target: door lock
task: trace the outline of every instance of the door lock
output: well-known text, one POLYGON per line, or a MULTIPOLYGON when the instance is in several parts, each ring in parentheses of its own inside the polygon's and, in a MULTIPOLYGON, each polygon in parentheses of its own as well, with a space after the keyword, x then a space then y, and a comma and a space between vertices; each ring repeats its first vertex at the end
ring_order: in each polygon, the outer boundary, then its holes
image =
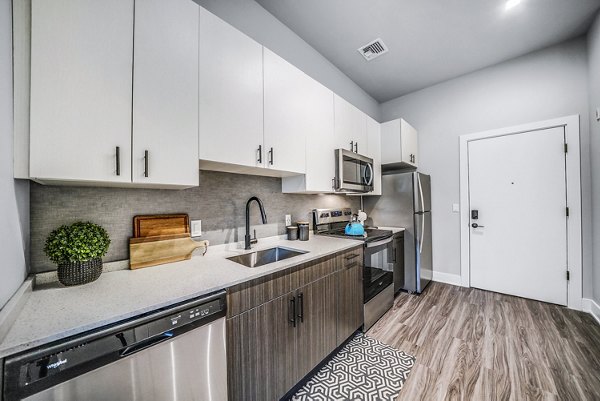
POLYGON ((479 225, 476 223, 472 223, 472 228, 481 228, 485 227, 483 225, 479 225))

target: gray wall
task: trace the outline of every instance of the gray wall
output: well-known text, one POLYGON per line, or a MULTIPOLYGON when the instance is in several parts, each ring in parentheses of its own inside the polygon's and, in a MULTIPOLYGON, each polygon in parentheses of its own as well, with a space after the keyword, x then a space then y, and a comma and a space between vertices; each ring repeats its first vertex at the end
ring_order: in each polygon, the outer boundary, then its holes
POLYGON ((249 0, 194 0, 199 4, 279 55, 369 115, 376 120, 380 121, 380 110, 378 102, 370 96, 317 51, 257 3, 249 0))
POLYGON ((591 188, 590 167, 586 45, 585 38, 579 38, 460 77, 390 101, 382 104, 382 121, 403 117, 417 129, 419 136, 420 170, 432 175, 432 189, 434 270, 460 275, 460 251, 459 214, 452 212, 452 203, 459 203, 459 135, 575 114, 581 115, 581 132, 584 228, 584 296, 591 294, 591 188))
POLYGON ((593 278, 594 298, 596 302, 600 304, 600 122, 596 120, 594 115, 596 108, 600 108, 600 14, 598 14, 594 24, 590 30, 588 36, 589 85, 590 121, 590 145, 592 173, 593 209, 593 278))
POLYGON ((26 255, 28 254, 29 230, 29 182, 21 182, 13 180, 12 87, 12 42, 11 0, 0 0, 0 239, 0 254, 2 258, 0 265, 0 308, 2 308, 15 291, 22 283, 27 273, 26 255))
POLYGON ((128 239, 132 236, 133 228, 132 219, 137 214, 188 213, 193 220, 202 219, 203 239, 207 239, 213 244, 229 243, 243 240, 245 229, 245 205, 248 198, 255 195, 263 201, 268 219, 268 225, 261 225, 257 204, 251 204, 251 230, 256 229, 258 238, 285 233, 285 214, 292 214, 292 221, 309 220, 309 213, 312 208, 347 206, 359 209, 359 198, 340 195, 305 195, 281 193, 281 179, 277 178, 200 171, 200 187, 183 190, 126 189, 110 188, 44 186, 35 183, 31 183, 31 222, 33 229, 31 235, 31 266, 36 273, 56 269, 43 253, 44 241, 51 230, 61 225, 80 220, 88 220, 103 225, 108 231, 112 241, 105 261, 123 260, 128 258, 128 239))

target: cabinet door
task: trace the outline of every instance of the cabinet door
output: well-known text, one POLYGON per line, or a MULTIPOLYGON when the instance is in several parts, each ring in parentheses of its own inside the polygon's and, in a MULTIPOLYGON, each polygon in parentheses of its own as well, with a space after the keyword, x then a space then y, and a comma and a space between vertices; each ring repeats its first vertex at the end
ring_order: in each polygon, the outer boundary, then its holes
POLYGON ((330 275, 301 288, 297 292, 297 300, 298 304, 297 313, 298 323, 297 358, 297 380, 299 381, 336 348, 336 325, 336 309, 337 293, 335 275, 330 275))
POLYGON ((418 142, 416 129, 402 119, 397 119, 381 124, 381 163, 385 165, 391 165, 396 164, 400 167, 413 166, 417 167, 418 142))
POLYGON ((374 185, 374 190, 370 192, 366 195, 381 195, 381 144, 381 133, 380 124, 372 118, 367 117, 367 155, 373 159, 374 185))
POLYGON ((357 257, 356 253, 344 255, 337 258, 341 261, 340 271, 336 274, 338 287, 337 312, 337 346, 342 343, 364 323, 363 298, 363 278, 362 253, 357 257))
POLYGON ((418 162, 417 158, 418 152, 417 131, 412 126, 402 119, 400 119, 400 124, 402 157, 402 161, 406 163, 414 166, 418 166, 418 162))
POLYGON ((264 144, 267 155, 266 167, 278 170, 300 173, 304 173, 306 164, 306 134, 312 127, 312 112, 314 108, 312 101, 314 84, 311 78, 265 47, 264 52, 264 144))
MULTIPOLYGON (((200 72, 199 76, 200 110, 200 138, 199 149, 200 159, 210 161, 246 166, 263 165, 258 162, 258 147, 263 145, 263 53, 262 46, 206 10, 201 7, 200 12, 200 72)), ((262 161, 266 156, 263 148, 262 161)))
POLYGON ((133 102, 133 182, 148 184, 190 186, 197 186, 199 177, 198 160, 198 48, 199 6, 191 0, 176 0, 165 2, 161 0, 136 0, 135 15, 135 28, 133 102))
POLYGON ((389 121, 381 124, 381 163, 385 165, 387 164, 402 163, 402 152, 400 132, 400 118, 395 120, 389 121))
POLYGON ((394 236, 394 273, 394 292, 397 292, 405 286, 405 275, 404 252, 404 232, 398 233, 394 236))
POLYGON ((104 182, 131 182, 131 125, 133 34, 133 0, 58 0, 52 1, 32 0, 31 49, 30 176, 37 179, 104 182))
POLYGON ((227 320, 228 390, 230 401, 264 400, 278 400, 290 389, 296 384, 297 371, 296 364, 296 337, 297 329, 289 322, 294 310, 289 303, 293 295, 290 293, 227 320))
POLYGON ((354 106, 336 94, 334 97, 335 113, 335 136, 336 148, 350 149, 351 143, 353 147, 352 151, 356 151, 361 154, 365 154, 367 150, 366 115, 354 106))

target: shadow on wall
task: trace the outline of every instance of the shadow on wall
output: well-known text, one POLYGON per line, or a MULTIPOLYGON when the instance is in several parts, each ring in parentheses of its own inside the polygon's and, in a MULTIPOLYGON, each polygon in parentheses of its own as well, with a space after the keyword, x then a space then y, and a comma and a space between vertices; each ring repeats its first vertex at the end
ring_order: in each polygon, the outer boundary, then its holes
POLYGON ((251 205, 251 230, 255 229, 259 237, 285 234, 285 214, 292 214, 292 221, 309 220, 309 213, 313 208, 340 207, 359 208, 359 198, 340 195, 281 194, 281 179, 277 178, 204 171, 200 171, 200 186, 184 190, 161 190, 149 189, 43 186, 35 183, 31 183, 31 260, 32 272, 43 272, 57 269, 43 254, 44 243, 48 234, 58 226, 81 220, 95 222, 107 229, 112 241, 109 251, 104 260, 109 261, 128 259, 128 240, 133 234, 132 221, 135 214, 188 213, 192 220, 202 219, 203 238, 215 245, 240 241, 244 237, 245 205, 248 198, 254 195, 260 197, 265 206, 269 224, 263 225, 260 220, 260 214, 255 204, 251 205))

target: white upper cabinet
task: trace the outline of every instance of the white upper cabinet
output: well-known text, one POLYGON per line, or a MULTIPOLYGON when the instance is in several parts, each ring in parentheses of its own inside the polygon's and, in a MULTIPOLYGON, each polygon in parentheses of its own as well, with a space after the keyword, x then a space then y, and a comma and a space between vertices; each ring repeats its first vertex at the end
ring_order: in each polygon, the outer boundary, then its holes
POLYGON ((367 156, 373 159, 374 184, 374 190, 370 192, 366 195, 381 195, 381 176, 382 172, 381 165, 381 125, 371 117, 367 116, 367 156))
POLYGON ((382 144, 381 161, 382 165, 389 165, 399 167, 418 167, 418 141, 416 129, 402 119, 397 119, 381 124, 381 140, 382 144))
POLYGON ((313 122, 315 105, 311 103, 315 98, 315 82, 301 71, 268 49, 264 47, 264 146, 267 157, 266 162, 267 167, 282 171, 298 173, 304 173, 306 169, 306 137, 308 132, 314 128, 315 122, 313 122))
POLYGON ((334 97, 335 116, 335 140, 336 148, 342 148, 350 150, 360 154, 366 154, 367 142, 366 114, 336 94, 334 97))
MULTIPOLYGON (((265 145, 269 144, 271 136, 279 135, 283 139, 281 146, 285 148, 286 143, 294 144, 287 152, 291 160, 297 160, 297 155, 302 155, 304 159, 305 174, 282 178, 282 193, 305 192, 315 193, 332 192, 332 179, 335 174, 334 143, 334 115, 333 92, 265 48, 265 145), (274 85, 279 90, 273 90, 274 85)), ((284 170, 291 171, 292 165, 284 166, 284 170)), ((276 153, 275 164, 278 158, 276 153)))
MULTIPOLYGON (((30 39, 31 46, 30 73, 30 93, 20 92, 18 98, 28 96, 31 105, 29 111, 19 103, 15 110, 20 122, 25 115, 30 121, 29 132, 19 128, 18 134, 29 138, 29 155, 21 150, 14 155, 28 160, 30 178, 49 183, 82 183, 113 186, 180 187, 198 186, 198 71, 199 8, 192 0, 177 0, 166 2, 155 0, 135 0, 117 0, 94 1, 90 0, 31 0, 31 30, 24 29, 28 20, 19 21, 16 44, 25 48, 30 39)), ((19 82, 16 88, 26 88, 19 82)), ((18 143, 28 143, 20 137, 18 143)))
POLYGON ((145 184, 195 186, 199 183, 198 153, 198 52, 199 30, 199 6, 190 0, 136 0, 135 15, 135 33, 133 85, 133 182, 145 184))
POLYGON ((200 12, 200 63, 199 82, 200 104, 199 152, 201 160, 254 167, 263 165, 267 156, 263 146, 263 49, 261 45, 201 7, 200 12))
POLYGON ((110 183, 131 182, 131 137, 133 42, 133 0, 32 0, 31 51, 30 136, 30 177, 41 180, 110 183))

